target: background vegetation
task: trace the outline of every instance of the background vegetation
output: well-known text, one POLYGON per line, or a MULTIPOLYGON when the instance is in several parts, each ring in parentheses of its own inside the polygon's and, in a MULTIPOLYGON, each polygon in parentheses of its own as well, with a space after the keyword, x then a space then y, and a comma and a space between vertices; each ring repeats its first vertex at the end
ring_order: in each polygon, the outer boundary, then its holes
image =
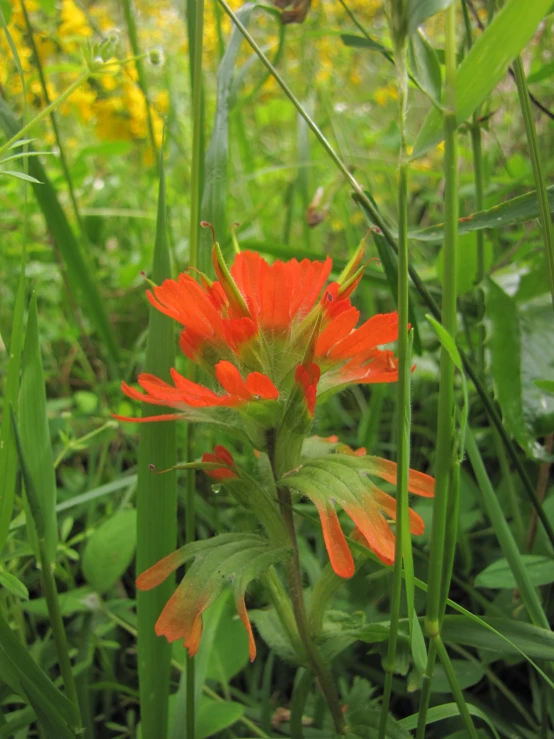
MULTIPOLYGON (((196 3, 50 0, 0 0, 4 20, 0 40, 0 187, 0 334, 2 421, 0 452, 0 736, 74 736, 76 698, 87 737, 139 737, 166 736, 139 695, 135 574, 138 426, 114 422, 110 414, 133 415, 137 410, 120 392, 121 379, 133 383, 146 358, 148 313, 143 272, 151 274, 156 240, 166 234, 174 276, 189 264, 198 215, 213 224, 225 253, 230 254, 233 223, 242 248, 281 258, 332 256, 341 267, 367 232, 369 264, 356 301, 364 316, 396 309, 397 295, 398 153, 406 142, 408 231, 413 364, 411 395, 411 467, 435 475, 444 424, 437 433, 441 340, 459 365, 450 387, 462 422, 445 434, 463 447, 463 408, 471 428, 460 472, 459 517, 448 511, 447 540, 458 538, 443 637, 454 673, 438 665, 428 687, 403 601, 396 658, 387 662, 392 570, 370 559, 335 594, 325 624, 327 638, 336 642, 333 666, 343 706, 376 710, 357 736, 376 736, 386 671, 390 675, 390 711, 398 720, 386 735, 404 737, 417 725, 422 690, 431 689, 426 736, 552 737, 554 638, 551 634, 554 508, 550 472, 554 426, 552 302, 552 237, 548 214, 553 156, 553 19, 547 2, 526 30, 527 3, 510 0, 500 12, 493 1, 455 3, 458 66, 501 11, 511 24, 487 37, 484 54, 456 86, 458 101, 469 100, 456 132, 458 188, 448 191, 441 117, 433 137, 432 118, 445 77, 445 13, 428 12, 408 51, 410 82, 405 129, 399 110, 399 78, 383 2, 368 0, 315 1, 301 24, 281 25, 280 10, 268 5, 231 6, 296 97, 303 115, 230 21, 222 2, 205 0, 200 94, 191 95, 196 3), (430 325, 431 301, 458 305, 454 332, 465 361, 462 371, 449 337, 430 325), (74 92, 12 144, 11 137, 73 85, 74 92), (458 239, 451 240, 442 225, 454 200, 461 216, 458 239), (165 120, 165 191, 158 186, 165 120), (353 177, 371 200, 352 199, 353 177), (458 714, 465 696, 476 726, 458 714), (20 438, 19 455, 9 405, 14 408, 20 438), (454 267, 443 251, 453 248, 458 257, 454 267)), ((225 595, 209 610, 196 667, 195 691, 187 690, 184 649, 177 643, 162 659, 171 658, 168 737, 183 737, 192 699, 196 706, 196 737, 330 737, 331 723, 318 689, 290 659, 285 638, 271 617, 261 584, 250 586, 247 603, 257 630, 258 658, 249 664, 247 635, 225 595)), ((318 408, 313 431, 395 460, 398 434, 396 385, 355 388, 318 408)), ((193 534, 199 540, 220 532, 257 529, 255 518, 198 475, 193 534)), ((307 594, 319 578, 328 560, 311 503, 295 505, 307 594)), ((428 524, 424 535, 414 540, 415 609, 425 615, 433 500, 417 500, 413 506, 428 524)), ((177 542, 168 528, 160 550, 169 551, 185 540, 189 477, 177 475, 177 542)), ((241 446, 199 426, 192 458, 223 442, 241 459, 241 446)), ((176 424, 177 461, 185 458, 191 443, 185 424, 176 424)), ((198 265, 208 272, 211 236, 199 235, 198 265)), ((153 507, 164 507, 165 482, 155 478, 153 507)), ((156 645, 152 646, 152 682, 157 682, 156 645)), ((139 524, 138 557, 148 544, 139 524)), ((419 3, 442 11, 445 2, 419 3)), ((141 446, 140 465, 152 460, 141 446)))

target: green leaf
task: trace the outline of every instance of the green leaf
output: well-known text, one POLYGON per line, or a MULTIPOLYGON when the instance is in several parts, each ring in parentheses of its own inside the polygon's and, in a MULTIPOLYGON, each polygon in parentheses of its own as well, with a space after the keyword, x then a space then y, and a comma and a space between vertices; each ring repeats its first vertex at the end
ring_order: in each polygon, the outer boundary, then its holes
POLYGON ((554 369, 554 345, 551 339, 551 311, 546 307, 531 305, 520 311, 514 300, 492 279, 488 279, 485 284, 486 305, 485 322, 487 329, 487 344, 490 354, 490 369, 496 394, 506 427, 529 456, 535 458, 542 458, 542 449, 535 439, 554 430, 554 398, 535 384, 535 380, 551 376, 554 369))
POLYGON ((0 175, 4 175, 11 176, 18 179, 29 182, 37 184, 42 184, 40 180, 23 172, 11 170, 4 170, 0 170, 0 175))
POLYGON ((46 734, 50 736, 67 736, 67 726, 62 730, 64 723, 71 726, 77 726, 79 719, 77 709, 54 685, 40 667, 36 664, 27 650, 23 645, 0 613, 0 648, 8 661, 11 669, 17 677, 37 714, 41 713, 44 718, 43 724, 48 721, 49 725, 54 725, 61 730, 63 734, 46 734))
POLYGON ((554 63, 550 62, 541 66, 538 70, 530 74, 527 78, 527 83, 532 84, 541 81, 550 77, 554 75, 554 63))
MULTIPOLYGON (((60 610, 62 616, 70 616, 76 613, 82 613, 89 612, 96 606, 100 606, 100 600, 90 586, 83 586, 67 592, 60 593, 58 597, 60 610)), ((41 618, 48 619, 49 615, 45 597, 35 598, 22 604, 22 608, 27 612, 41 618)))
MULTIPOLYGON (((464 690, 478 683, 483 677, 485 673, 484 669, 482 665, 473 663, 466 660, 458 659, 452 659, 451 663, 454 670, 459 687, 464 690)), ((442 665, 436 665, 431 685, 431 691, 435 693, 451 693, 450 683, 442 665)))
POLYGON ((274 608, 260 610, 249 610, 249 617, 256 627, 259 634, 269 647, 284 661, 291 664, 298 664, 298 656, 286 633, 274 608))
POLYGON ((408 32, 410 36, 415 34, 419 26, 432 16, 448 7, 454 0, 412 0, 409 3, 409 19, 408 32))
MULTIPOLYGON (((522 50, 531 39, 544 15, 548 12, 552 0, 534 0, 533 4, 525 0, 509 0, 477 39, 457 70, 455 84, 456 120, 459 125, 468 119, 504 76, 510 63, 522 50)), ((412 158, 417 158, 435 146, 443 140, 443 120, 440 112, 434 107, 428 115, 419 133, 415 143, 412 158)))
POLYGON ((2 569, 0 571, 0 585, 13 595, 18 598, 25 600, 29 600, 29 593, 26 585, 14 575, 2 569))
POLYGON ((422 90, 427 94, 434 103, 440 103, 442 83, 441 71, 438 59, 434 50, 421 30, 417 30, 411 38, 409 43, 408 50, 410 66, 412 74, 422 90))
MULTIPOLYGON (((20 396, 20 432, 22 449, 32 484, 36 492, 37 504, 40 509, 41 524, 36 519, 37 512, 33 513, 38 534, 44 538, 46 556, 50 564, 55 563, 58 534, 55 508, 56 502, 56 486, 49 426, 47 416, 45 382, 41 357, 36 296, 33 294, 30 305, 23 354, 20 396)), ((27 494, 30 505, 32 492, 27 485, 27 494)))
MULTIPOLYGON (((539 208, 536 191, 512 199, 488 209, 458 219, 458 234, 461 236, 470 232, 490 228, 503 228, 510 225, 531 220, 539 216, 539 208)), ((409 238, 417 240, 441 243, 444 239, 444 225, 442 223, 422 229, 413 229, 409 231, 409 238)), ((548 195, 551 211, 554 212, 554 185, 548 189, 548 195)))
POLYGON ((547 393, 554 394, 554 380, 535 380, 534 382, 535 386, 547 393))
MULTIPOLYGON (((95 326, 106 347, 111 358, 116 362, 119 357, 119 349, 105 307, 105 302, 99 292, 93 269, 86 259, 61 206, 55 189, 49 179, 38 157, 29 157, 28 162, 29 174, 41 184, 33 183, 33 190, 44 216, 49 231, 57 245, 67 270, 69 280, 90 320, 95 326)), ((22 127, 6 102, 0 98, 0 126, 8 137, 15 136, 22 127)))
MULTIPOLYGON (((137 542, 136 572, 140 574, 175 549, 177 538, 177 499, 176 476, 174 472, 158 475, 153 474, 150 464, 161 470, 171 468, 176 462, 176 429, 174 423, 143 423, 140 427, 136 508, 137 542)), ((151 591, 137 593, 138 636, 137 640, 139 685, 141 700, 141 726, 144 739, 155 739, 166 736, 171 652, 170 645, 155 634, 155 624, 165 604, 174 590, 174 577, 169 577, 166 582, 151 591)), ((144 370, 166 380, 170 380, 170 370, 175 362, 175 322, 150 306, 146 355, 144 370)), ((156 233, 152 275, 153 281, 158 285, 171 276, 170 254, 167 238, 165 171, 162 145, 160 153, 160 175, 158 195, 156 233)), ((164 412, 163 408, 155 409, 144 403, 141 411, 144 417, 164 412)))
POLYGON ((360 36, 353 34, 341 34, 341 40, 347 47, 360 48, 366 48, 374 51, 392 53, 392 51, 370 37, 360 36))
MULTIPOLYGON (((476 576, 474 583, 476 587, 496 589, 514 589, 518 586, 506 559, 502 558, 490 564, 476 576)), ((532 584, 537 587, 554 582, 554 559, 545 556, 529 555, 523 554, 521 557, 532 584)))
MULTIPOLYGON (((206 152, 204 187, 200 211, 201 219, 209 222, 214 227, 217 238, 222 242, 226 236, 227 230, 226 219, 228 182, 229 114, 235 103, 236 98, 234 84, 237 60, 243 38, 242 32, 234 25, 231 35, 217 73, 217 87, 216 108, 212 136, 206 152)), ((212 235, 209 229, 205 229, 200 238, 200 261, 198 267, 205 272, 208 266, 212 235)), ((237 10, 237 16, 247 28, 254 5, 249 3, 237 10)))
MULTIPOLYGON (((14 441, 14 433, 10 413, 4 411, 0 431, 0 489, 2 493, 0 497, 0 552, 4 548, 12 516, 15 491, 17 464, 17 453, 14 441)), ((4 389, 4 409, 13 408, 17 416, 19 393, 20 372, 24 337, 23 321, 25 301, 25 274, 23 265, 18 284, 13 312, 12 330, 9 345, 9 357, 7 367, 7 374, 4 389)))
MULTIPOLYGON (((430 708, 427 713, 427 724, 429 724, 459 715, 459 709, 456 703, 450 703, 430 708)), ((486 713, 474 705, 466 703, 470 715, 480 718, 485 721, 493 733, 495 739, 499 739, 497 731, 486 713)), ((417 713, 399 721, 400 725, 407 729, 415 729, 418 724, 419 714, 417 713)))
POLYGON ((136 546, 136 513, 134 509, 119 511, 105 521, 92 535, 88 541, 83 555, 82 568, 86 581, 99 593, 104 593, 112 587, 128 568, 133 558, 136 546))
POLYGON ((528 623, 495 617, 480 617, 482 621, 497 632, 492 631, 485 626, 465 616, 447 615, 444 619, 441 632, 444 641, 448 643, 459 644, 493 652, 498 654, 500 658, 506 656, 521 657, 522 651, 528 658, 550 660, 554 659, 554 634, 548 630, 528 623))
MULTIPOLYGON (((231 679, 247 665, 249 658, 249 651, 248 636, 241 622, 237 617, 231 602, 228 598, 225 607, 217 624, 213 644, 207 659, 205 679, 212 680, 227 685, 231 679)), ((203 632, 203 639, 205 637, 206 626, 203 632)))
MULTIPOLYGON (((457 267, 456 281, 457 287, 457 294, 462 295, 472 292, 475 288, 477 282, 478 270, 478 256, 476 232, 473 232, 460 237, 458 241, 458 247, 463 258, 458 260, 457 267)), ((492 244, 490 240, 486 239, 484 245, 484 271, 486 275, 492 264, 493 255, 492 250, 492 244)), ((436 261, 437 277, 442 283, 444 264, 444 248, 441 248, 436 261)))
MULTIPOLYGON (((380 726, 381 709, 377 707, 371 707, 354 711, 348 713, 348 719, 349 729, 353 737, 358 737, 361 739, 374 739, 380 726)), ((386 736, 387 739, 412 739, 411 734, 398 722, 389 714, 387 719, 386 736)))
POLYGON ((195 735, 196 739, 204 739, 215 736, 220 732, 231 726, 243 716, 245 710, 243 705, 232 701, 217 701, 205 698, 200 703, 196 721, 196 730, 195 735))

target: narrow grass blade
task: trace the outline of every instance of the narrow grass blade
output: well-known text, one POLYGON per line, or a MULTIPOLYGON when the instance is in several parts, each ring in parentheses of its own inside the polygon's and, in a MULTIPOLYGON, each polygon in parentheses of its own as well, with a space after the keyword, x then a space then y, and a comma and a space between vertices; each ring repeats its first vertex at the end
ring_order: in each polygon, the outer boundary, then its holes
MULTIPOLYGON (((473 213, 458 220, 458 235, 463 235, 471 232, 485 229, 500 228, 534 219, 539 216, 539 204, 536 192, 534 191, 496 205, 491 208, 473 213)), ((416 240, 440 243, 444 240, 444 224, 440 223, 423 229, 413 229, 409 231, 409 237, 416 240)), ((547 188, 547 193, 550 212, 554 212, 554 186, 547 188)))
MULTIPOLYGON (((212 136, 206 152, 204 175, 204 186, 200 212, 201 219, 210 223, 214 227, 217 239, 223 243, 226 239, 227 180, 229 137, 229 116, 235 100, 234 82, 237 59, 243 38, 238 28, 233 27, 227 47, 217 72, 217 90, 216 109, 212 136)), ((199 268, 204 271, 208 263, 211 246, 211 233, 205 229, 200 238, 199 268)), ((254 5, 248 4, 237 11, 237 15, 247 28, 254 5)))
MULTIPOLYGON (((15 491, 15 485, 17 466, 17 453, 14 442, 12 422, 9 413, 4 412, 0 432, 0 552, 4 548, 12 516, 15 491)), ((13 318, 12 329, 9 344, 9 357, 4 396, 4 409, 13 408, 17 410, 19 393, 19 379, 24 336, 23 324, 25 297, 25 278, 24 267, 22 267, 13 312, 13 318)))
MULTIPOLYGON (((531 3, 526 0, 508 0, 470 50, 457 70, 455 82, 456 108, 456 122, 458 126, 469 118, 476 109, 504 76, 512 60, 517 56, 530 40, 543 17, 551 8, 551 0, 535 0, 531 3)), ((415 143, 412 158, 417 158, 442 141, 444 136, 441 112, 434 107, 427 117, 419 133, 415 143)))
POLYGON ((34 708, 39 707, 52 722, 63 720, 68 726, 78 726, 79 716, 76 708, 54 685, 48 677, 35 662, 0 613, 0 648, 29 698, 34 708))
POLYGON ((480 488, 487 511, 503 553, 507 560, 516 581, 531 621, 534 625, 550 630, 549 622, 541 605, 536 589, 532 584, 516 543, 489 478, 471 430, 466 429, 466 444, 467 452, 480 488))
MULTIPOLYGON (((69 281, 104 343, 108 354, 114 363, 118 361, 119 349, 93 272, 84 255, 61 206, 55 189, 48 177, 38 157, 28 157, 29 174, 42 184, 33 184, 33 190, 46 221, 47 226, 58 248, 67 269, 69 281)), ((4 100, 0 99, 0 126, 8 137, 15 135, 20 128, 20 124, 8 105, 4 100)))
MULTIPOLYGON (((48 563, 50 567, 56 562, 57 532, 57 523, 55 510, 56 498, 56 485, 52 460, 53 459, 49 427, 47 417, 45 383, 41 356, 36 295, 33 295, 30 303, 23 355, 20 400, 20 425, 22 449, 36 490, 37 502, 40 512, 42 532, 36 531, 43 540, 48 563)), ((30 506, 33 507, 27 490, 30 506)), ((33 519, 38 514, 33 513, 33 519)))
MULTIPOLYGON (((176 549, 176 480, 174 471, 157 477, 150 468, 151 463, 159 469, 168 469, 176 463, 176 436, 175 423, 142 424, 140 428, 138 483, 137 490, 137 575, 176 549)), ((138 638, 138 665, 141 702, 141 723, 143 739, 166 739, 168 724, 168 706, 171 648, 165 639, 158 637, 155 632, 155 623, 174 589, 174 578, 170 577, 163 585, 150 591, 137 591, 138 638)), ((175 357, 174 321, 151 307, 145 365, 144 370, 168 381, 175 357)), ((160 177, 158 201, 158 213, 152 279, 158 284, 171 275, 170 258, 166 232, 166 210, 163 160, 160 156, 160 177)), ((153 415, 150 406, 144 406, 143 417, 153 415)))

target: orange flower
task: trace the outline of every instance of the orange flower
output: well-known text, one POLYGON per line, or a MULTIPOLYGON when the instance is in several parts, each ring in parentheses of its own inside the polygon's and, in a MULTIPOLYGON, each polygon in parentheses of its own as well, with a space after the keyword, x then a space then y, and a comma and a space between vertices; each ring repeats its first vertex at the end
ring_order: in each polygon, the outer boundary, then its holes
MULTIPOLYGON (((313 416, 318 396, 327 395, 353 383, 395 382, 398 377, 397 362, 392 352, 380 347, 398 339, 397 313, 375 315, 356 329, 360 312, 350 303, 350 296, 361 280, 363 247, 359 248, 337 281, 325 285, 332 268, 332 261, 278 260, 270 264, 257 253, 246 251, 237 255, 229 269, 216 242, 213 251, 213 262, 217 280, 212 281, 201 273, 198 281, 189 274, 181 274, 177 280, 167 280, 146 293, 154 307, 183 325, 180 345, 186 357, 198 363, 220 383, 223 393, 190 381, 172 369, 173 386, 149 374, 141 374, 137 380, 143 392, 124 383, 121 388, 132 399, 177 409, 179 413, 124 420, 166 420, 183 416, 191 420, 215 420, 216 408, 239 409, 247 405, 246 412, 261 428, 278 427, 295 384, 301 388, 309 415, 313 416), (263 403, 268 400, 279 401, 271 407, 263 403)), ((235 426, 244 421, 235 416, 235 426)))

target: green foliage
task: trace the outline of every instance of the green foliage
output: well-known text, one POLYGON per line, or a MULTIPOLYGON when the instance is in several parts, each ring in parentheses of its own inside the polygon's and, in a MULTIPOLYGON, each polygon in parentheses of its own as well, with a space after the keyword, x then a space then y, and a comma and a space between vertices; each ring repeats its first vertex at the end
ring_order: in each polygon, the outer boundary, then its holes
MULTIPOLYGON (((56 112, 60 138, 52 137, 36 60, 19 4, 0 0, 2 70, 0 187, 1 191, 0 378, 0 736, 172 739, 235 739, 280 737, 326 739, 336 733, 290 600, 290 519, 298 541, 300 579, 292 580, 296 601, 305 603, 312 645, 331 672, 350 739, 414 736, 428 684, 430 700, 423 733, 429 739, 502 736, 551 737, 553 569, 551 460, 554 423, 552 317, 536 187, 516 87, 507 75, 516 55, 523 57, 544 180, 552 181, 552 47, 551 2, 510 0, 479 22, 457 2, 456 77, 458 159, 457 330, 445 330, 438 308, 453 297, 443 292, 446 200, 443 155, 445 76, 444 0, 394 3, 406 42, 409 82, 406 123, 408 256, 410 273, 409 320, 414 333, 410 396, 410 466, 434 475, 438 460, 437 394, 441 348, 456 366, 450 389, 457 414, 446 435, 460 476, 460 515, 449 509, 442 595, 450 595, 440 630, 446 656, 430 681, 423 677, 433 647, 425 614, 432 512, 430 499, 412 502, 426 529, 413 543, 414 563, 396 567, 408 583, 398 603, 398 629, 393 629, 392 571, 362 544, 342 510, 371 501, 371 465, 340 444, 367 445, 367 454, 395 461, 399 453, 396 384, 359 386, 318 406, 299 467, 279 481, 280 506, 268 455, 253 458, 250 441, 271 452, 267 431, 242 411, 196 409, 189 419, 216 422, 198 427, 192 449, 187 423, 119 424, 109 414, 135 415, 114 378, 132 383, 141 371, 168 379, 171 366, 188 377, 188 365, 175 350, 175 323, 148 307, 141 270, 158 285, 196 260, 191 200, 202 198, 201 217, 213 222, 226 257, 233 245, 229 225, 236 222, 239 245, 274 259, 333 259, 336 279, 368 228, 364 276, 352 300, 364 319, 396 309, 399 293, 398 226, 403 224, 398 172, 401 131, 393 42, 387 29, 385 2, 311 3, 305 21, 281 27, 281 8, 245 5, 236 12, 258 48, 252 49, 222 3, 205 3, 199 102, 189 89, 196 39, 187 36, 182 17, 170 3, 81 3, 27 2, 42 69, 53 100, 78 79, 82 51, 127 60, 80 84, 56 112), (171 578, 151 591, 135 591, 134 578, 192 537, 182 554, 193 559, 177 578, 190 589, 189 607, 207 607, 193 677, 182 639, 169 646, 154 627, 176 584, 171 578), (332 571, 315 504, 335 509, 356 569, 351 578, 340 578, 332 571), (227 446, 242 474, 223 485, 199 459, 217 443, 227 446), (250 664, 248 634, 234 607, 233 596, 245 597, 257 647, 257 659, 250 664), (382 711, 385 674, 390 676, 390 710, 382 711), (190 466, 166 471, 185 458, 199 471, 191 484, 190 466), (279 84, 259 59, 270 61, 282 78, 279 84), (110 27, 127 27, 116 48, 110 27), (12 145, 9 140, 28 122, 33 127, 12 145), (236 434, 230 421, 239 418, 248 433, 236 434), (85 729, 80 733, 73 680, 85 729), (199 114, 193 143, 191 109, 199 114), (164 167, 155 158, 165 148, 164 167)), ((210 231, 204 231, 197 263, 212 280, 210 231)), ((292 434, 282 433, 283 458, 291 458, 292 434)), ((187 2, 189 29, 194 29, 196 2, 187 2)), ((554 209, 554 188, 548 188, 546 208, 554 209)), ((197 381, 216 387, 202 368, 197 381)), ((394 496, 392 477, 382 487, 394 496)))

